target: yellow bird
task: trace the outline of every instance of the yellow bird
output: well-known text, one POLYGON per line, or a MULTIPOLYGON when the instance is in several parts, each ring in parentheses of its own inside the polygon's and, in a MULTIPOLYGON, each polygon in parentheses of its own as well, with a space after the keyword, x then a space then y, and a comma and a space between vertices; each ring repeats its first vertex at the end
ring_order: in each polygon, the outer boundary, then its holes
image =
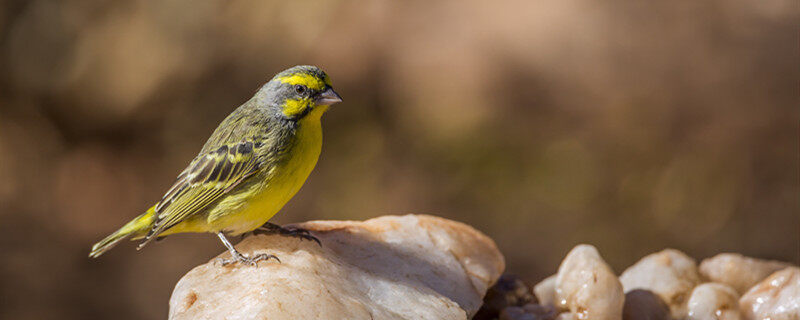
POLYGON ((231 253, 232 259, 224 260, 223 264, 238 262, 254 265, 259 261, 277 257, 265 254, 250 257, 238 252, 226 238, 226 234, 233 236, 256 230, 269 233, 277 233, 318 241, 304 230, 283 228, 268 222, 299 190, 315 166, 321 151, 322 138, 321 117, 331 105, 342 101, 341 97, 334 91, 329 77, 319 68, 312 66, 296 66, 279 73, 256 92, 254 96, 231 113, 216 129, 198 154, 180 174, 172 186, 156 204, 112 234, 94 245, 89 257, 97 258, 125 238, 144 239, 137 249, 140 249, 153 240, 175 233, 198 232, 215 233, 231 253))

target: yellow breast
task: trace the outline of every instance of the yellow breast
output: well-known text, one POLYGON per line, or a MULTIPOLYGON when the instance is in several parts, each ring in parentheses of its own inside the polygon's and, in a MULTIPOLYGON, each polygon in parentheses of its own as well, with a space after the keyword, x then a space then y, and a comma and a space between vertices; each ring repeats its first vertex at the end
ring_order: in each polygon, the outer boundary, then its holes
POLYGON ((242 194, 243 200, 235 196, 223 201, 231 204, 230 206, 223 203, 219 206, 219 210, 228 210, 228 212, 214 212, 209 217, 219 217, 208 221, 210 229, 223 230, 235 235, 253 230, 261 226, 274 216, 300 189, 314 168, 321 152, 322 140, 321 115, 325 112, 326 106, 319 106, 298 122, 298 128, 294 144, 289 152, 289 158, 280 165, 273 167, 266 175, 265 184, 256 184, 254 192, 247 192, 242 194))

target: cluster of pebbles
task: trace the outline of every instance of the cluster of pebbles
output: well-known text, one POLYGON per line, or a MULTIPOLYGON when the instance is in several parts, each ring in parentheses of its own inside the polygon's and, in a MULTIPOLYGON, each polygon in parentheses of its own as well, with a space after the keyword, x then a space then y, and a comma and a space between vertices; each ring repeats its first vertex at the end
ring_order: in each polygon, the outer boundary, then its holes
POLYGON ((576 319, 609 320, 713 319, 728 320, 741 319, 800 320, 800 268, 784 262, 760 260, 736 254, 724 253, 702 261, 699 267, 693 259, 678 250, 668 249, 644 257, 617 277, 592 245, 578 245, 570 251, 559 267, 558 273, 543 280, 531 288, 519 279, 505 275, 488 291, 482 307, 473 319, 480 320, 571 320, 576 319))

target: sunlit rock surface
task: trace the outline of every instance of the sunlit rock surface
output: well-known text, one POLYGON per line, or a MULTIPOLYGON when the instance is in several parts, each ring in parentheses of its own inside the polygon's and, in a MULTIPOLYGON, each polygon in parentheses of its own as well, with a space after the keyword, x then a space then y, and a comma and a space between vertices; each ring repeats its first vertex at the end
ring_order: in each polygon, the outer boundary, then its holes
POLYGON ((704 320, 708 319, 723 320, 741 320, 738 302, 739 296, 737 292, 727 285, 716 283, 704 283, 694 288, 687 305, 688 313, 688 320, 704 320))
POLYGON ((665 303, 670 307, 671 313, 674 318, 684 318, 686 314, 686 303, 693 288, 701 282, 695 261, 680 251, 672 249, 666 249, 643 258, 622 273, 620 280, 626 292, 636 289, 647 289, 660 296, 665 303))
POLYGON ((624 300, 624 295, 622 285, 612 270, 600 256, 596 248, 590 245, 579 245, 572 249, 560 266, 555 281, 555 298, 557 307, 568 310, 576 317, 580 319, 613 320, 621 319, 624 300))
POLYGON ((703 260, 699 268, 701 274, 705 277, 714 282, 726 284, 736 290, 739 294, 743 294, 753 286, 771 274, 786 267, 790 266, 788 263, 777 261, 764 260, 746 257, 740 254, 732 253, 723 253, 710 258, 703 260))
MULTIPOLYGON (((190 271, 176 285, 170 303, 169 319, 468 319, 477 311, 488 287, 497 280, 504 268, 504 259, 491 239, 465 224, 426 215, 386 216, 365 221, 311 221, 296 226, 310 230, 322 243, 321 247, 313 242, 277 236, 250 236, 235 247, 245 254, 269 253, 278 256, 282 262, 260 262, 258 268, 243 265, 221 266, 213 260, 190 271)), ((217 258, 227 258, 230 254, 224 253, 217 258)))
POLYGON ((739 301, 743 315, 746 320, 766 319, 775 320, 795 320, 800 319, 800 268, 796 267, 789 267, 774 273, 749 290, 739 301))

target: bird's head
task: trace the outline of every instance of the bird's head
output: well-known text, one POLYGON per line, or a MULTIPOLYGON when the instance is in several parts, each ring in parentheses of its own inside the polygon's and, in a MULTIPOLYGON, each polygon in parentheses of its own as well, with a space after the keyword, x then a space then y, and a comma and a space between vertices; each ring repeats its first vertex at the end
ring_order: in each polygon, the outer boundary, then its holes
POLYGON ((288 119, 298 120, 310 114, 320 115, 326 111, 329 106, 342 101, 341 97, 332 89, 330 79, 327 74, 317 67, 313 66, 295 66, 278 74, 260 89, 267 103, 278 108, 281 114, 288 119))

